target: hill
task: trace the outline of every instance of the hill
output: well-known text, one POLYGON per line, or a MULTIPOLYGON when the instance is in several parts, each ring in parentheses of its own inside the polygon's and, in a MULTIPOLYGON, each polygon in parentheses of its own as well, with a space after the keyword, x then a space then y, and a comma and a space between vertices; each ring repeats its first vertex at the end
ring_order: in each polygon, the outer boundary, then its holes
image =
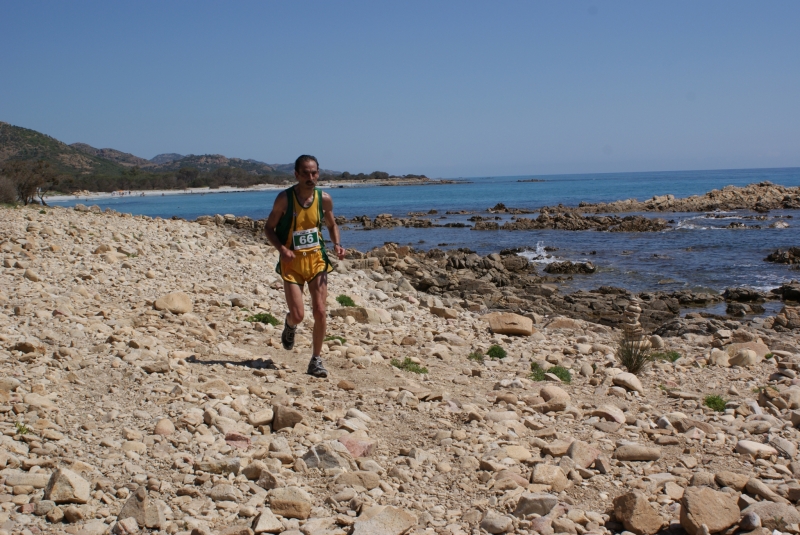
POLYGON ((162 164, 167 163, 184 158, 184 155, 179 154, 175 153, 164 153, 156 156, 150 159, 150 162, 157 164, 162 164))
POLYGON ((98 149, 84 143, 74 143, 69 146, 87 154, 115 162, 127 167, 151 165, 151 161, 138 157, 134 155, 109 148, 102 149, 98 149))
POLYGON ((21 160, 28 161, 43 160, 51 164, 54 170, 60 173, 76 176, 80 175, 97 174, 116 176, 127 168, 123 165, 110 159, 105 158, 68 145, 52 137, 33 130, 0 122, 0 164, 12 160, 21 160))

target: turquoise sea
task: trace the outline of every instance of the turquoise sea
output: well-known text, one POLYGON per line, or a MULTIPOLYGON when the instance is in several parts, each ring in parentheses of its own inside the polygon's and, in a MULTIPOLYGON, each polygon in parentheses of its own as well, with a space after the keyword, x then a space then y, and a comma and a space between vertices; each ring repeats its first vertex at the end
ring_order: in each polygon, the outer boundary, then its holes
MULTIPOLYGON (((686 213, 657 215, 675 221, 675 229, 654 233, 613 233, 590 231, 475 231, 465 228, 392 229, 365 231, 355 224, 343 230, 343 244, 364 251, 387 242, 410 244, 422 250, 438 247, 444 249, 466 247, 483 254, 516 247, 527 249, 524 254, 540 264, 556 260, 589 260, 599 267, 599 273, 574 278, 566 284, 573 289, 614 285, 637 291, 674 290, 687 288, 720 291, 733 286, 748 286, 762 289, 773 288, 799 275, 787 267, 763 262, 763 258, 775 249, 800 245, 800 210, 769 212, 767 222, 750 219, 757 214, 741 211, 723 214, 686 213), (775 217, 790 217, 788 229, 768 229, 775 217), (729 223, 738 221, 750 226, 761 225, 761 229, 725 229, 729 223)), ((448 211, 467 210, 480 213, 500 202, 509 207, 533 209, 559 203, 573 207, 582 201, 591 203, 631 198, 643 200, 655 195, 672 194, 680 198, 731 185, 742 186, 763 180, 786 186, 800 186, 800 168, 656 172, 465 178, 459 184, 385 187, 378 186, 330 188, 336 215, 349 217, 390 213, 397 217, 436 209, 439 214, 430 216, 436 224, 464 221, 470 216, 444 214, 448 211)), ((89 203, 133 214, 192 219, 205 214, 235 214, 260 219, 267 216, 277 192, 273 191, 167 195, 160 197, 125 197, 93 200, 89 203)), ((67 206, 86 201, 78 199, 53 204, 67 206)))

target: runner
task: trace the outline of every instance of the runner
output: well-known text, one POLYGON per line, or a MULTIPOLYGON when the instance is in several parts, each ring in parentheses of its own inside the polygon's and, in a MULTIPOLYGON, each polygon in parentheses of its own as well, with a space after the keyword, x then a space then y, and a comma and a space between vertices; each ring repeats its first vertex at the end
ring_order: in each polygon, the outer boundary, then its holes
POLYGON ((306 373, 316 377, 324 378, 328 375, 320 356, 326 330, 327 273, 333 270, 327 255, 322 232, 323 221, 328 230, 337 257, 343 261, 345 252, 340 242, 339 229, 335 222, 332 197, 316 188, 319 177, 319 164, 314 156, 302 155, 295 161, 295 176, 298 183, 278 194, 265 226, 265 233, 269 242, 280 252, 280 259, 275 269, 283 278, 285 295, 289 311, 285 319, 281 340, 284 349, 291 350, 294 345, 296 328, 304 319, 303 288, 307 282, 310 291, 314 321, 313 333, 312 356, 306 373))

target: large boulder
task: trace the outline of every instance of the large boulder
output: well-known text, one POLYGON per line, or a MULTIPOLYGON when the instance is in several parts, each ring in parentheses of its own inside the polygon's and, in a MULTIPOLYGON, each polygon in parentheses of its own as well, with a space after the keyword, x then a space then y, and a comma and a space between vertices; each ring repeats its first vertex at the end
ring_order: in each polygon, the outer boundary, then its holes
POLYGON ((496 334, 530 336, 534 332, 532 319, 513 313, 502 313, 498 312, 483 316, 484 320, 489 323, 490 330, 496 334))
POLYGON ((703 525, 707 526, 709 533, 715 533, 725 530, 736 523, 739 519, 739 512, 736 495, 717 491, 709 487, 698 487, 690 486, 685 489, 681 502, 680 517, 681 526, 691 535, 695 535, 701 532, 703 525))
POLYGON ((154 303, 154 308, 157 310, 167 310, 175 314, 181 314, 191 312, 193 307, 192 300, 186 293, 180 292, 174 292, 165 295, 157 299, 154 303))

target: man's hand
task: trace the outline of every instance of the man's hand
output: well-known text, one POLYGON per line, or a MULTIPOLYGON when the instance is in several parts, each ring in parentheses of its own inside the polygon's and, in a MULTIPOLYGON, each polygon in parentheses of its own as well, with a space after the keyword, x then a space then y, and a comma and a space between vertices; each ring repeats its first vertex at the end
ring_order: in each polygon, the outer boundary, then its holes
POLYGON ((345 249, 340 245, 334 245, 334 250, 339 260, 344 260, 345 256, 345 249))
POLYGON ((281 261, 287 263, 291 263, 295 257, 294 251, 282 245, 280 252, 281 261))

